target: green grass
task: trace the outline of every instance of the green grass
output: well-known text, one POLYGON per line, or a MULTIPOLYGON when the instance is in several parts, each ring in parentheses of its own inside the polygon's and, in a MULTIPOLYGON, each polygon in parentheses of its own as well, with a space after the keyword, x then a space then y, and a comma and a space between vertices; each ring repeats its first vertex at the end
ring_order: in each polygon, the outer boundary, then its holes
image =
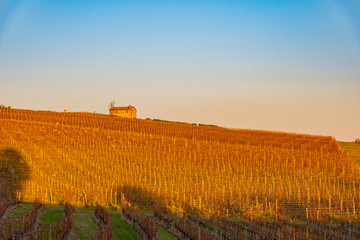
POLYGON ((19 204, 20 208, 10 213, 12 215, 10 216, 17 217, 19 215, 28 211, 31 211, 33 208, 33 204, 31 203, 21 203, 19 204))
POLYGON ((91 239, 93 235, 98 229, 98 227, 94 221, 92 217, 94 214, 95 209, 93 209, 76 208, 74 213, 73 214, 73 231, 76 236, 76 239, 91 239))
POLYGON ((360 143, 350 142, 338 142, 341 148, 347 152, 350 158, 351 159, 356 162, 359 167, 360 165, 360 143))
POLYGON ((157 224, 158 232, 158 239, 161 240, 176 240, 176 237, 169 232, 165 229, 162 227, 158 225, 157 224))
POLYGON ((139 207, 139 210, 148 216, 152 217, 154 214, 154 210, 152 208, 146 207, 139 207))
POLYGON ((49 225, 54 224, 62 220, 62 219, 65 215, 63 207, 59 206, 59 207, 50 206, 52 207, 47 207, 47 210, 41 215, 41 219, 40 220, 42 225, 49 225))
MULTIPOLYGON (((32 211, 33 207, 33 204, 31 203, 20 203, 19 206, 21 208, 16 209, 15 211, 11 211, 10 214, 10 215, 12 218, 16 218, 20 215, 26 212, 28 212, 32 211)), ((13 224, 13 228, 14 230, 18 230, 19 228, 19 224, 17 223, 15 223, 15 227, 13 224)))
MULTIPOLYGON (((95 208, 76 208, 73 217, 73 233, 76 239, 92 239, 93 235, 98 231, 98 227, 92 218, 94 214, 95 208)), ((121 218, 120 214, 115 210, 111 210, 112 226, 112 231, 113 239, 118 239, 141 240, 141 238, 136 231, 121 218)), ((46 205, 44 212, 40 217, 40 221, 42 226, 44 227, 55 224, 60 221, 61 221, 64 216, 64 210, 63 206, 52 206, 46 205)), ((33 207, 33 203, 20 203, 20 208, 10 213, 15 217, 27 211, 31 211, 33 207)), ((159 226, 158 227, 160 240, 170 240, 177 239, 165 229, 159 226)), ((149 209, 144 210, 147 214, 152 215, 153 211, 149 209)))
POLYGON ((127 224, 120 216, 119 212, 113 212, 111 213, 112 227, 112 233, 113 239, 124 239, 135 240, 139 240, 141 239, 139 235, 132 229, 132 227, 127 224))
MULTIPOLYGON (((161 240, 174 240, 177 238, 173 235, 168 231, 164 228, 159 225, 157 225, 158 233, 158 239, 161 240)), ((140 207, 139 210, 145 214, 150 218, 154 216, 154 210, 152 208, 146 207, 140 207)))

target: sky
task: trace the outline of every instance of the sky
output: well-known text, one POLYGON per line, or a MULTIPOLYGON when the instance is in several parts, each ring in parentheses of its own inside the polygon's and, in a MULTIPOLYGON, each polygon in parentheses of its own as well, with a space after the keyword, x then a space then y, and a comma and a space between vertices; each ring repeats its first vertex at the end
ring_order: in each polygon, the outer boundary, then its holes
POLYGON ((257 0, 217 0, 180 0, 109 1, 81 0, 0 0, 0 104, 15 108, 58 111, 94 111, 107 114, 109 104, 113 99, 117 106, 135 105, 138 117, 209 124, 232 128, 255 129, 333 136, 340 141, 351 141, 360 136, 360 0, 257 0))

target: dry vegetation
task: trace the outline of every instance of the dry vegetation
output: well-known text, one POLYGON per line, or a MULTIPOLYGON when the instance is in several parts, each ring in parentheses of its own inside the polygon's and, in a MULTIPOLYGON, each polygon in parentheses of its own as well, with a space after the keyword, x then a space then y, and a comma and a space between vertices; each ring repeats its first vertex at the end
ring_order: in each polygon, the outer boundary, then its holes
POLYGON ((0 147, 4 153, 10 149, 18 153, 21 167, 17 166, 10 170, 8 165, 0 164, 0 176, 3 186, 2 197, 11 194, 23 201, 33 201, 38 200, 45 204, 69 202, 75 206, 94 205, 121 207, 121 193, 129 201, 140 206, 153 206, 155 202, 167 207, 171 212, 192 214, 205 219, 211 218, 254 221, 259 218, 271 221, 304 221, 329 222, 336 221, 355 222, 359 220, 360 192, 360 170, 339 147, 334 138, 328 137, 271 132, 266 131, 234 130, 216 127, 113 117, 92 114, 44 112, 0 108, 0 147), (4 188, 13 184, 17 186, 4 188))

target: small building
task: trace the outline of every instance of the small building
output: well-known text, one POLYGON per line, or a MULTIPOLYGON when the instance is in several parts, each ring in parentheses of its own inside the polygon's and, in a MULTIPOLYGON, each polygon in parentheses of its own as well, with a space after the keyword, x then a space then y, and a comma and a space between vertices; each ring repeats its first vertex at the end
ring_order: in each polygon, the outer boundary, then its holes
POLYGON ((128 107, 117 107, 113 106, 109 109, 110 115, 113 115, 121 117, 132 118, 136 118, 136 108, 133 106, 129 105, 128 107))

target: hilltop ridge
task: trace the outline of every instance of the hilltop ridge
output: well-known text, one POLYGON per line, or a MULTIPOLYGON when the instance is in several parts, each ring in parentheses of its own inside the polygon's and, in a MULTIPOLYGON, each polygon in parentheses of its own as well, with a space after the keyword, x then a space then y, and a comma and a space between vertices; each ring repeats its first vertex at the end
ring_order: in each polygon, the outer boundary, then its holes
POLYGON ((336 151, 340 150, 333 137, 329 137, 313 135, 268 131, 262 130, 234 129, 202 124, 186 124, 182 122, 177 122, 155 119, 140 119, 136 118, 132 119, 113 116, 109 115, 78 112, 66 112, 38 111, 18 109, 9 109, 3 108, 0 112, 0 119, 12 119, 47 123, 52 124, 72 125, 80 127, 99 128, 106 130, 111 130, 154 134, 175 137, 179 137, 192 139, 211 140, 232 143, 256 145, 268 145, 285 148, 323 148, 325 147, 336 151))

